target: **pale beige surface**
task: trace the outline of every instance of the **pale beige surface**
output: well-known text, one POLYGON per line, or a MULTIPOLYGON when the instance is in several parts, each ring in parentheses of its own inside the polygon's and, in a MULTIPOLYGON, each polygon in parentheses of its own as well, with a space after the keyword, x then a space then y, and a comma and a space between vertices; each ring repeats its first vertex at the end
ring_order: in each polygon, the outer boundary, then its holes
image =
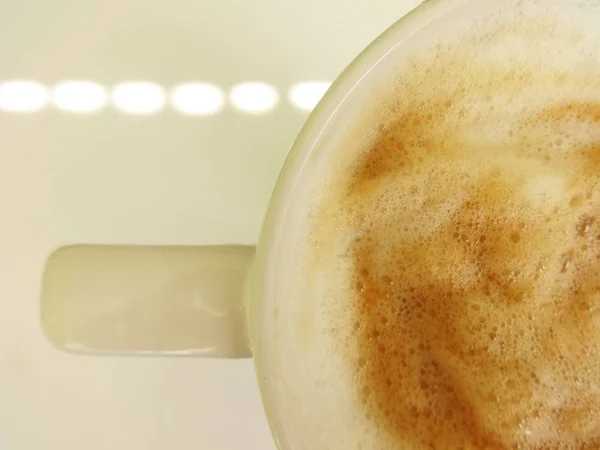
POLYGON ((227 88, 240 81, 267 81, 279 90, 282 101, 276 110, 264 116, 247 116, 227 108, 220 115, 206 118, 186 118, 169 110, 149 117, 128 117, 110 110, 83 117, 51 111, 21 115, 0 112, 0 202, 3 206, 0 265, 0 446, 4 450, 112 449, 116 450, 191 449, 273 449, 250 361, 97 357, 84 357, 58 352, 43 337, 38 319, 40 279, 46 256, 57 246, 74 243, 175 244, 253 244, 280 165, 305 116, 286 104, 286 89, 297 81, 332 80, 367 43, 419 0, 343 2, 339 0, 290 0, 225 1, 221 0, 123 1, 25 0, 0 4, 0 79, 31 78, 49 84, 72 78, 93 80, 108 86, 127 79, 148 79, 167 87, 188 80, 206 80, 227 88))

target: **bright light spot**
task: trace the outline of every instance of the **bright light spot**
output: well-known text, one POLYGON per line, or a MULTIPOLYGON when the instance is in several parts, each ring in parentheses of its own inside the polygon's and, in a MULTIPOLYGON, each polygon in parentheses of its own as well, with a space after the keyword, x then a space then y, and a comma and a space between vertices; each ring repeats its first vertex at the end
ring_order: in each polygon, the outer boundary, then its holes
POLYGON ((166 102, 166 95, 164 89, 155 83, 142 81, 126 82, 117 85, 112 92, 112 101, 115 107, 124 113, 146 115, 155 113, 162 109, 166 102))
POLYGON ((234 107, 239 110, 252 114, 258 114, 267 112, 275 108, 279 100, 277 92, 273 87, 265 83, 255 82, 249 82, 236 85, 232 89, 230 95, 230 99, 234 107))
POLYGON ((107 102, 107 95, 105 89, 99 85, 95 83, 87 81, 66 81, 57 85, 54 89, 52 95, 54 103, 57 109, 69 112, 85 113, 97 111, 103 108, 107 102))
POLYGON ((42 110, 47 105, 49 97, 48 90, 41 84, 35 81, 23 80, 15 80, 0 84, 0 110, 10 112, 20 112, 22 113, 42 110))
POLYGON ((332 83, 326 82, 306 82, 302 83, 299 83, 292 87, 289 92, 289 99, 292 104, 293 105, 301 110, 308 111, 312 110, 318 103, 329 88, 332 83))
POLYGON ((174 109, 182 114, 203 116, 215 114, 221 111, 224 105, 224 96, 220 88, 214 85, 206 83, 185 83, 174 88, 171 94, 171 104, 174 109))

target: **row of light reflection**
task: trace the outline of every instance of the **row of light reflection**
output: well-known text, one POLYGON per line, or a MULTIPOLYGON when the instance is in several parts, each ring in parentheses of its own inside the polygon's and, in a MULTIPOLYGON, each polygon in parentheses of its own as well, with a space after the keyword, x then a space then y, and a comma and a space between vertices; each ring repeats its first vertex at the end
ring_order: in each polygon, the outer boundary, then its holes
MULTIPOLYGON (((92 113, 100 111, 109 106, 125 114, 140 115, 149 115, 157 113, 169 106, 180 114, 196 116, 207 116, 219 114, 227 105, 238 111, 249 114, 264 114, 274 110, 280 102, 280 95, 276 88, 264 82, 247 82, 238 84, 232 87, 227 94, 220 87, 210 83, 194 82, 180 84, 169 91, 155 83, 147 81, 131 81, 119 83, 111 89, 107 89, 99 84, 91 81, 75 80, 61 82, 51 88, 32 80, 14 80, 0 83, 0 112, 24 113, 40 111, 48 107, 52 107, 61 111, 75 113, 92 113)), ((330 82, 312 81, 299 83, 291 87, 288 92, 288 101, 295 108, 302 111, 309 111, 313 109, 330 86, 330 82)))

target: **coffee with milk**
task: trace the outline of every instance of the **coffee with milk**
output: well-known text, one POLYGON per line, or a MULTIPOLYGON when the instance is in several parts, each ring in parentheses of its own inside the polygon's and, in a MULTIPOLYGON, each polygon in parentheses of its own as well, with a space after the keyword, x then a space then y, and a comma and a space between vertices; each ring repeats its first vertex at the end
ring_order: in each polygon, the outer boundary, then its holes
POLYGON ((443 17, 411 37, 411 47, 363 97, 359 117, 330 146, 298 206, 298 215, 309 218, 297 223, 286 259, 294 262, 293 273, 277 286, 287 305, 275 311, 274 342, 268 350, 277 357, 278 394, 299 407, 286 413, 291 435, 313 448, 376 449, 600 449, 600 27, 600 1, 511 1, 502 2, 469 2, 452 16, 443 17))

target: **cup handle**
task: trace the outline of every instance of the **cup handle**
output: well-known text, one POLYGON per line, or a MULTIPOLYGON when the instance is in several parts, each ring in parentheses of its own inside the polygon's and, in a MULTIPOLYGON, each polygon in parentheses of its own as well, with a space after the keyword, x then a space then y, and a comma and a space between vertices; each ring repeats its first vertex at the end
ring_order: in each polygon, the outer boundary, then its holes
POLYGON ((127 246, 77 245, 60 248, 49 256, 43 276, 41 300, 41 322, 44 333, 50 342, 59 349, 78 353, 144 355, 194 355, 230 358, 251 357, 243 303, 244 282, 254 256, 255 247, 249 246, 127 246))

